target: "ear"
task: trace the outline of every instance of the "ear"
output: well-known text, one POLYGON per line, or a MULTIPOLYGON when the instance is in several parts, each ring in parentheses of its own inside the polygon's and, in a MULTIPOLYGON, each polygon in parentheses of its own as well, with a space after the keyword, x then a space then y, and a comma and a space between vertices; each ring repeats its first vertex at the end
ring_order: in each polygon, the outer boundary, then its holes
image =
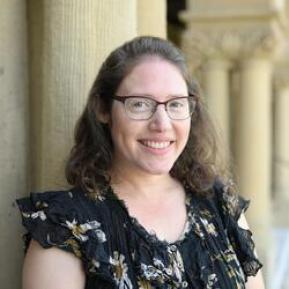
POLYGON ((100 100, 98 101, 97 102, 95 97, 93 102, 92 107, 94 107, 94 110, 97 121, 102 122, 100 123, 108 124, 110 121, 110 113, 105 110, 100 100))

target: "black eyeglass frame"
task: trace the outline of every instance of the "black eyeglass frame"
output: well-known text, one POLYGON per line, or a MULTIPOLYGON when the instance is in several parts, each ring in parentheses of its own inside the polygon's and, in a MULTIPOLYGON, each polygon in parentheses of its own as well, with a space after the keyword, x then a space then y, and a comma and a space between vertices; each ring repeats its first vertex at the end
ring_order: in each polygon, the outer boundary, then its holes
POLYGON ((171 118, 171 117, 167 110, 167 103, 177 99, 185 99, 183 98, 189 99, 193 99, 197 104, 198 96, 195 94, 190 94, 187 96, 183 96, 175 97, 163 102, 160 102, 150 97, 146 96, 130 95, 132 96, 122 96, 116 95, 112 96, 112 99, 119 101, 123 103, 125 108, 127 108, 126 107, 125 103, 127 99, 133 98, 137 98, 148 99, 153 101, 156 103, 155 108, 152 112, 151 116, 147 118, 143 119, 136 119, 132 118, 132 119, 137 120, 149 120, 154 114, 158 106, 159 105, 163 104, 168 115, 172 120, 184 120, 192 116, 194 110, 191 111, 188 117, 179 119, 171 118))

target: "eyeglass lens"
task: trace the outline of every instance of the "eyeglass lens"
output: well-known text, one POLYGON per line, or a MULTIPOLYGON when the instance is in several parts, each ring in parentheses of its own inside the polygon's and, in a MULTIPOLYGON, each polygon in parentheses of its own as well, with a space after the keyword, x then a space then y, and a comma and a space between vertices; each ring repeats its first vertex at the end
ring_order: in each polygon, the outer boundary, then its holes
MULTIPOLYGON (((125 108, 128 116, 134 119, 149 119, 153 115, 156 110, 159 103, 152 99, 144 97, 130 97, 125 100, 125 108)), ((170 100, 164 103, 166 111, 171 119, 185 119, 191 116, 195 106, 195 101, 190 97, 179 97, 170 100)))

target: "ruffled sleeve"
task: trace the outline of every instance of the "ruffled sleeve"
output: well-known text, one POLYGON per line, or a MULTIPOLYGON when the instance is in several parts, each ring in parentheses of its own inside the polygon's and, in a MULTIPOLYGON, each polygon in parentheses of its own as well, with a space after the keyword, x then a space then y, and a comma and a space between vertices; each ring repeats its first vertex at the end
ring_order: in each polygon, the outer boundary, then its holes
POLYGON ((225 186, 219 182, 216 186, 216 195, 218 206, 220 212, 221 218, 231 244, 235 252, 245 274, 246 278, 249 276, 255 276, 262 265, 256 256, 255 251, 255 246, 254 242, 252 238, 252 233, 250 230, 241 228, 238 224, 238 221, 241 215, 248 209, 249 205, 249 201, 245 200, 240 196, 230 191, 230 185, 225 186))
POLYGON ((83 261, 84 268, 87 274, 102 275, 106 279, 110 279, 109 257, 107 251, 107 239, 101 223, 97 218, 89 213, 89 203, 85 201, 84 196, 80 196, 80 193, 73 191, 54 191, 42 193, 31 193, 29 197, 20 199, 16 201, 22 216, 22 222, 26 230, 25 239, 27 248, 31 239, 36 240, 42 247, 47 248, 54 246, 73 253, 83 261))

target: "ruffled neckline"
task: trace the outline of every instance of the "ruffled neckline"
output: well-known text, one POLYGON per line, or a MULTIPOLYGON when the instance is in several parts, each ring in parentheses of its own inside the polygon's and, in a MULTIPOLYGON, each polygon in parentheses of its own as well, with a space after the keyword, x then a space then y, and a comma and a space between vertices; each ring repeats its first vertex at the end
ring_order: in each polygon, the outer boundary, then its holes
POLYGON ((124 200, 122 199, 116 194, 110 185, 106 193, 107 197, 117 202, 125 213, 128 218, 129 219, 133 229, 144 239, 153 245, 165 247, 172 246, 178 246, 186 240, 190 234, 192 228, 192 224, 190 216, 192 212, 192 194, 185 190, 186 197, 185 201, 186 209, 186 221, 181 234, 175 241, 168 241, 164 239, 160 239, 157 235, 153 230, 149 231, 142 225, 136 217, 131 215, 126 204, 124 200))

